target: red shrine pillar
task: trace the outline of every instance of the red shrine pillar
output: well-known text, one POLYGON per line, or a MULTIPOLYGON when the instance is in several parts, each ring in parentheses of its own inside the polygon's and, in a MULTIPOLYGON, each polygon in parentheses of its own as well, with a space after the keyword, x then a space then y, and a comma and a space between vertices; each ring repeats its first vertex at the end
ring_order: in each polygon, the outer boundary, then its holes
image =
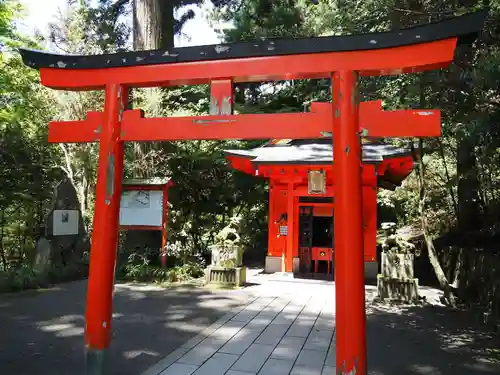
POLYGON ((358 73, 351 71, 339 71, 334 74, 332 80, 332 96, 334 119, 334 163, 333 167, 335 186, 335 219, 334 224, 336 311, 336 366, 338 374, 353 374, 366 375, 366 332, 364 274, 363 230, 362 211, 361 150, 361 144, 359 134, 359 101, 357 89, 358 73))
POLYGON ((122 187, 122 181, 124 157, 123 143, 119 141, 122 113, 126 107, 128 95, 127 89, 117 84, 109 84, 105 89, 104 118, 101 128, 95 203, 95 210, 90 259, 90 266, 88 283, 85 333, 86 355, 86 375, 100 375, 106 372, 106 351, 110 345, 111 335, 112 304, 115 268, 117 255, 117 247, 119 220, 119 210, 122 187))
POLYGON ((287 192, 287 223, 288 231, 286 241, 285 267, 285 272, 293 272, 293 253, 294 235, 295 237, 294 228, 294 189, 295 187, 293 182, 289 182, 287 192))

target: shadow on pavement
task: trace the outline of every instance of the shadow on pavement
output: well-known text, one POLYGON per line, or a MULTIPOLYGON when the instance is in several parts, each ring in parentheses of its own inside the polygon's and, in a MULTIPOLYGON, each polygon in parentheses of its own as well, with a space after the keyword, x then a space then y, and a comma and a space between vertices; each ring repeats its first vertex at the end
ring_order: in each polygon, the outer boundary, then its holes
MULTIPOLYGON (((113 336, 111 350, 112 374, 129 375, 137 375, 183 344, 226 313, 230 309, 244 302, 243 296, 227 291, 215 291, 197 287, 173 287, 165 289, 150 286, 128 285, 120 285, 115 289, 113 324, 113 336)), ((56 375, 81 374, 84 367, 83 339, 86 287, 86 281, 60 285, 52 289, 41 292, 7 296, 0 296, 0 373, 8 375, 56 375)))
POLYGON ((473 323, 468 315, 461 311, 452 311, 444 307, 428 305, 407 307, 390 306, 378 304, 374 304, 369 310, 367 325, 368 355, 368 366, 370 375, 475 375, 500 374, 500 338, 478 328, 478 323, 473 323))

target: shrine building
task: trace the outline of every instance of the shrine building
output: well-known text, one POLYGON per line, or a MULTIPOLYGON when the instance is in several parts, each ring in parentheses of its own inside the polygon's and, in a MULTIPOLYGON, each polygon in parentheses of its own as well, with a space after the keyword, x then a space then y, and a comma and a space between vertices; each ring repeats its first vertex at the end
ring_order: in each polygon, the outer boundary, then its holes
MULTIPOLYGON (((265 272, 324 273, 333 274, 334 265, 333 230, 333 222, 335 214, 335 186, 338 182, 333 180, 332 165, 332 137, 316 139, 275 139, 251 150, 225 150, 226 155, 232 167, 242 172, 269 180, 268 246, 265 267, 265 272)), ((381 188, 393 190, 400 185, 413 169, 413 158, 410 150, 396 147, 383 141, 363 139, 362 148, 362 181, 365 277, 375 278, 378 270, 376 244, 377 218, 377 191, 381 188)))

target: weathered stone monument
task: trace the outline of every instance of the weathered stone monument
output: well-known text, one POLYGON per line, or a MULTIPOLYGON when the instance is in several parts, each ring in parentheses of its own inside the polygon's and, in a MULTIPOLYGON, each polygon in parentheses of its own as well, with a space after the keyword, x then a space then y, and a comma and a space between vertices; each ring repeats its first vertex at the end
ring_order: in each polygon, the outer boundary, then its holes
POLYGON ((238 233, 241 221, 241 217, 234 217, 227 226, 223 228, 215 238, 215 244, 210 246, 211 254, 211 265, 206 270, 206 282, 209 283, 238 286, 244 285, 246 281, 246 268, 242 264, 242 258, 243 250, 238 233))
POLYGON ((33 268, 36 273, 42 273, 46 271, 50 267, 51 263, 51 258, 52 252, 51 243, 45 237, 41 236, 37 241, 35 248, 35 257, 33 265, 33 268))
POLYGON ((398 236, 395 229, 395 223, 383 223, 382 227, 386 232, 386 236, 382 244, 381 265, 381 274, 378 275, 377 280, 378 297, 382 300, 391 300, 410 303, 418 301, 418 279, 414 277, 414 258, 415 246, 398 236))
POLYGON ((39 267, 42 267, 42 263, 50 260, 50 264, 66 266, 81 260, 85 251, 90 250, 90 242, 83 218, 77 192, 72 182, 66 178, 57 185, 54 190, 54 197, 52 205, 45 219, 45 234, 39 240, 37 244, 37 252, 36 257, 39 267), (50 242, 50 256, 48 256, 47 242, 50 242))

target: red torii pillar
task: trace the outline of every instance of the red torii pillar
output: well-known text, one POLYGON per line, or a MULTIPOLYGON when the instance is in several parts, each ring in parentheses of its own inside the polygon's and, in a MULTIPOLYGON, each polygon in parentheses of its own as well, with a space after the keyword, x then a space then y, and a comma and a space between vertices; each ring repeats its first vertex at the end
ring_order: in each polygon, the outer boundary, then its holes
POLYGON ((102 56, 57 56, 21 49, 26 64, 41 69, 42 84, 52 88, 75 90, 105 89, 105 108, 101 124, 97 113, 89 113, 85 121, 50 124, 49 140, 53 142, 100 142, 94 229, 92 244, 85 331, 88 353, 87 374, 104 374, 104 353, 110 342, 114 264, 116 259, 118 218, 123 166, 123 142, 134 141, 257 139, 282 138, 318 138, 334 131, 334 170, 337 209, 335 227, 337 273, 336 277, 337 373, 343 375, 366 374, 366 350, 360 168, 361 164, 360 134, 379 137, 439 135, 439 114, 428 111, 410 111, 403 115, 416 124, 428 124, 424 128, 404 126, 399 123, 372 125, 363 121, 358 104, 356 84, 358 74, 368 76, 410 73, 447 67, 453 60, 456 44, 462 36, 468 41, 482 28, 486 12, 480 12, 435 24, 389 33, 317 38, 313 41, 303 40, 268 41, 217 46, 195 47, 201 50, 183 49, 156 52, 150 51, 102 56), (310 113, 230 115, 232 96, 223 86, 230 87, 232 82, 246 82, 333 77, 333 104, 310 113), (175 118, 143 118, 141 111, 124 111, 128 87, 172 86, 215 82, 212 115, 175 118), (344 50, 351 40, 356 41, 358 48, 344 50), (347 38, 339 42, 336 38, 347 38))
POLYGON ((336 320, 343 322, 353 321, 357 324, 336 324, 336 340, 343 344, 337 347, 337 358, 341 358, 342 362, 337 361, 337 373, 348 374, 353 369, 359 369, 361 374, 366 374, 366 334, 364 266, 362 190, 361 171, 362 155, 359 128, 359 98, 357 90, 357 83, 358 75, 355 71, 344 70, 334 74, 332 78, 332 100, 334 116, 334 135, 333 141, 334 157, 333 168, 336 198, 334 228, 336 298, 336 320))
POLYGON ((121 197, 124 160, 124 144, 120 140, 121 118, 128 99, 128 91, 124 86, 116 84, 108 84, 105 89, 104 113, 99 141, 100 145, 98 163, 94 220, 92 238, 92 248, 90 254, 90 265, 87 294, 87 305, 85 331, 85 341, 88 352, 87 359, 87 374, 101 374, 107 366, 106 362, 105 349, 109 348, 111 337, 112 300, 117 252, 120 201, 121 197))

